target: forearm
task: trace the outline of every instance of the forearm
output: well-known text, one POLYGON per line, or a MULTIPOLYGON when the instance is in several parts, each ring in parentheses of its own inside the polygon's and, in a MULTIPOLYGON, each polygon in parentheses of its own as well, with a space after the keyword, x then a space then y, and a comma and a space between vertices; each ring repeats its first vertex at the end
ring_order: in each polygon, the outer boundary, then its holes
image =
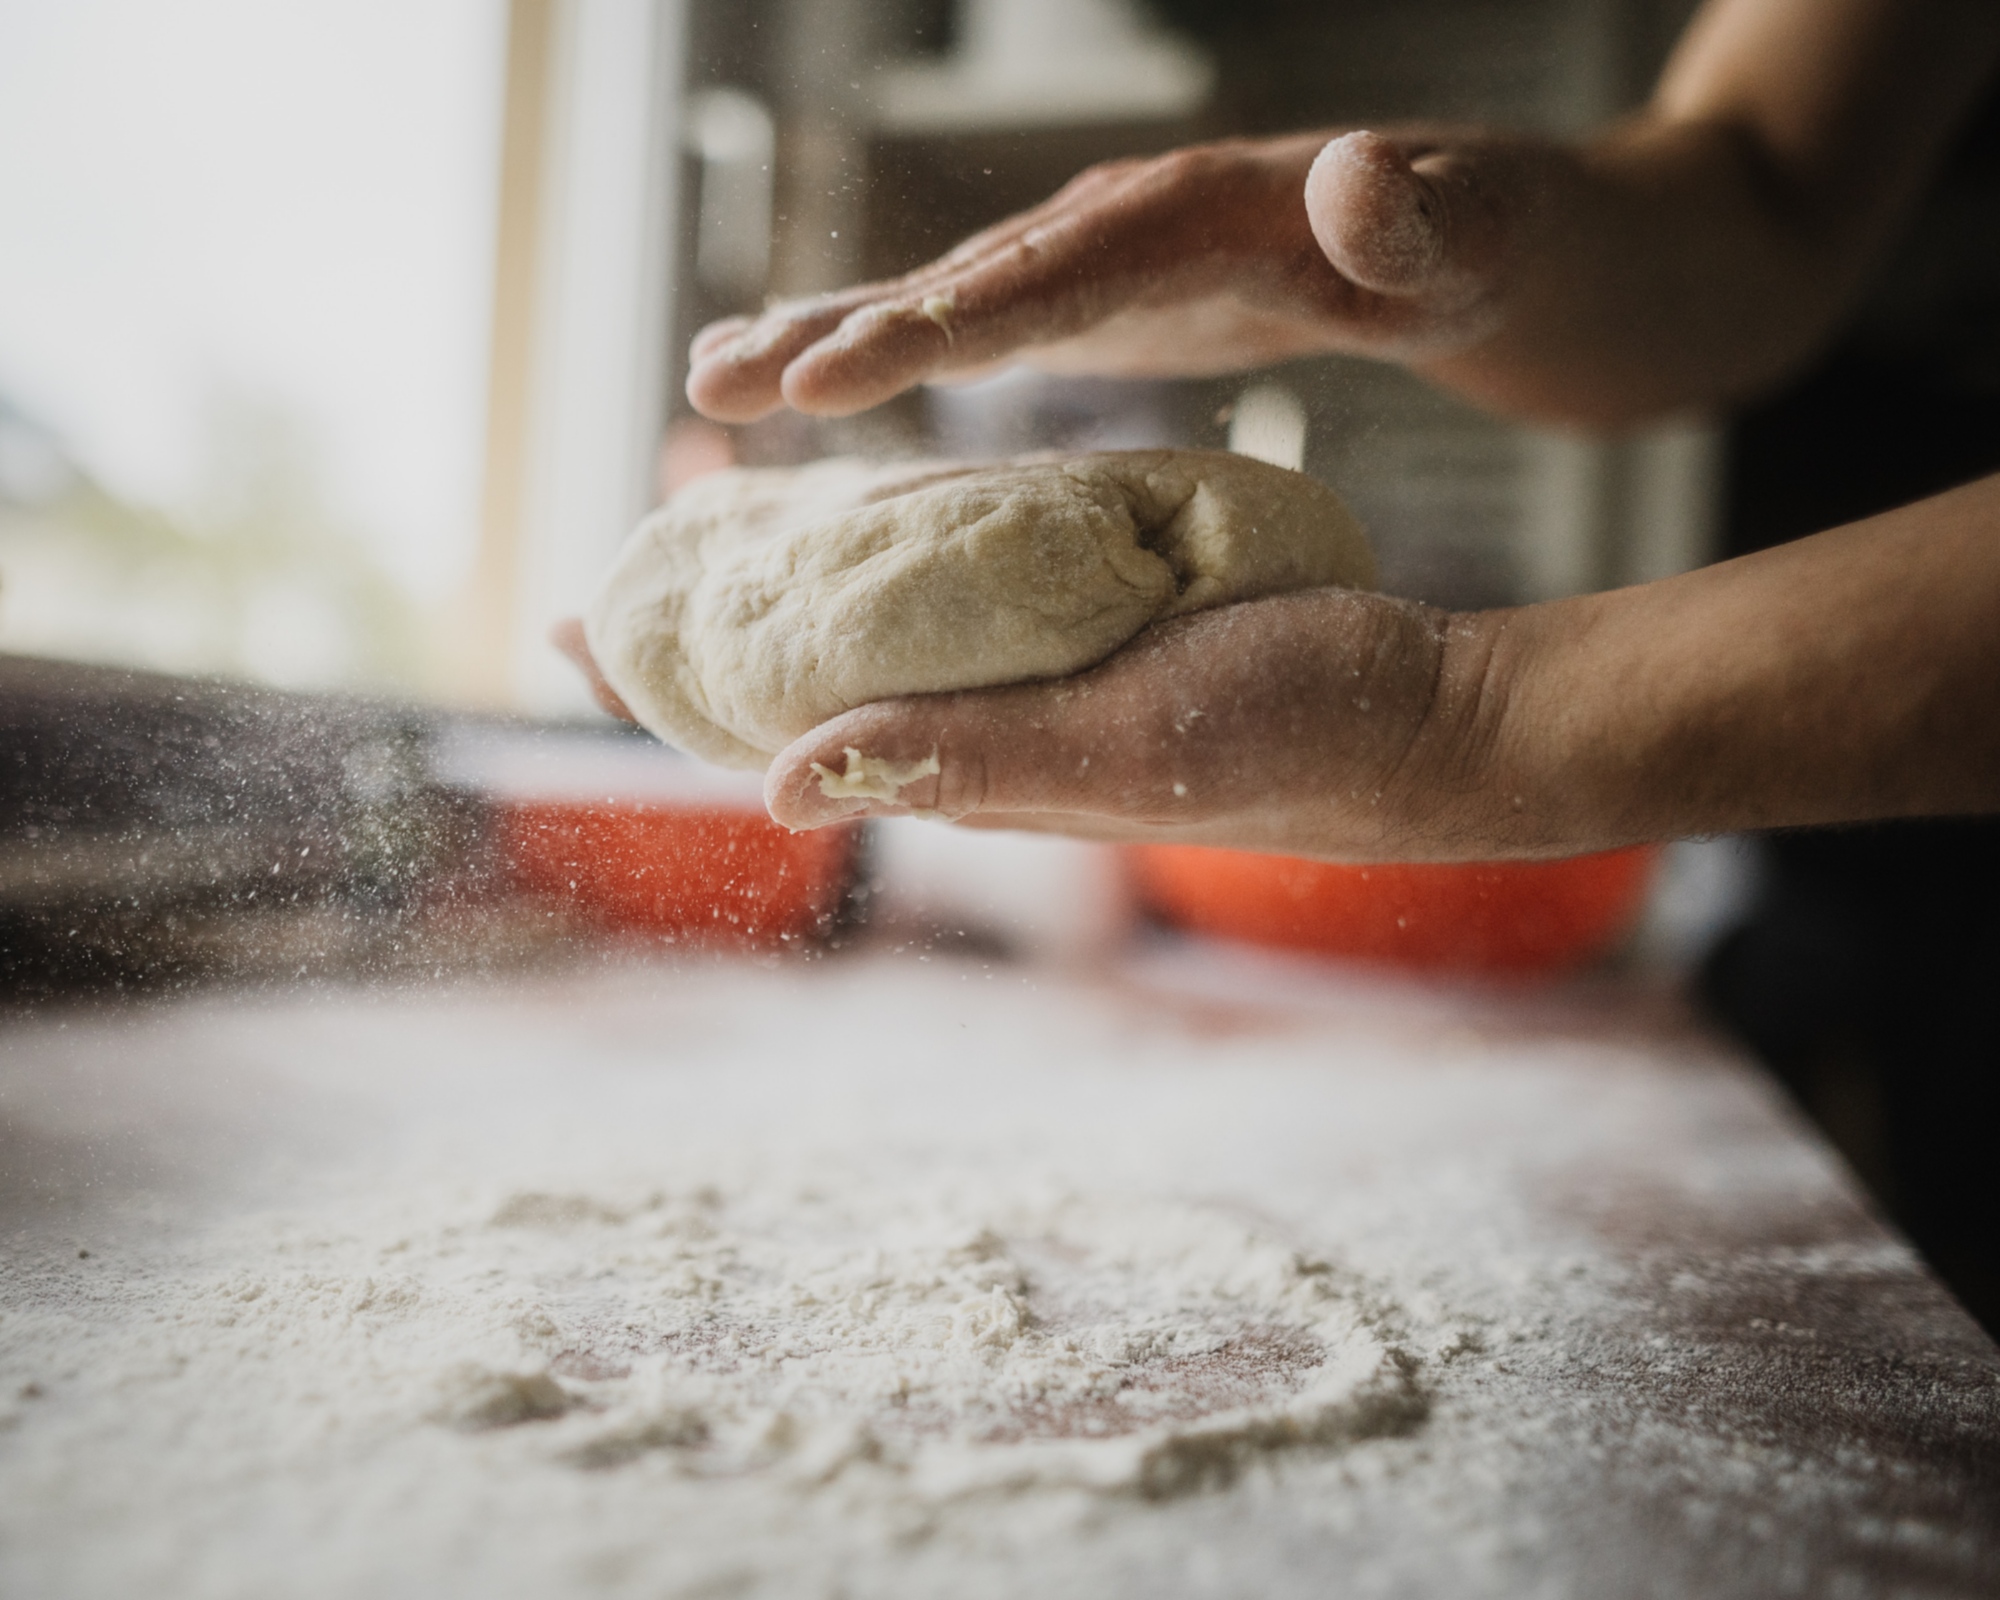
POLYGON ((1876 518, 1660 583, 1471 618, 1455 632, 1439 703, 1465 794, 1493 820, 1499 841, 1518 854, 1543 854, 1723 831, 2000 810, 2000 476, 1876 518))
POLYGON ((1601 426, 1740 397, 1768 384, 1812 351, 1853 302, 2000 53, 2000 9, 1984 0, 1711 0, 1689 31, 1647 109, 1594 139, 1571 161, 1520 162, 1498 323, 1485 341, 1423 366, 1439 381, 1500 410, 1544 419, 1601 426))
POLYGON ((1450 615, 1381 595, 1331 588, 1250 601, 1157 624, 1093 669, 1066 679, 868 703, 820 725, 776 757, 765 782, 772 815, 790 827, 815 827, 865 812, 909 811, 1100 838, 1169 840, 1346 860, 1471 860, 1562 855, 1693 834, 2000 809, 2000 476, 1880 518, 1652 585, 1511 610, 1450 615), (819 778, 850 750, 929 772, 887 802, 832 795, 819 778))
POLYGON ((1501 316, 1492 334, 1468 348, 1415 364, 1427 377, 1501 414, 1561 425, 1612 428, 1752 394, 1788 370, 1820 340, 1854 292, 1862 251, 1840 255, 1794 234, 1760 194, 1743 140, 1718 126, 1645 117, 1611 130, 1574 158, 1537 163, 1525 175, 1506 263, 1501 316))

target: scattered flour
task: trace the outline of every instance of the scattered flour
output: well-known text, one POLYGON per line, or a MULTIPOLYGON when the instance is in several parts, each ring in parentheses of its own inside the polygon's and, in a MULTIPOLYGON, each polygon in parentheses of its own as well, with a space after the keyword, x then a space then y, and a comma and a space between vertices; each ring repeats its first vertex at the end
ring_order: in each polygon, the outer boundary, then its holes
POLYGON ((1079 1195, 918 1194, 848 1186, 652 1197, 625 1210, 588 1197, 515 1194, 497 1209, 489 1228, 542 1236, 509 1241, 498 1253, 558 1265, 616 1268, 621 1302, 615 1310, 556 1300, 524 1316, 524 1369, 460 1383, 457 1421, 484 1426, 577 1413, 557 1447, 580 1466, 607 1467, 661 1449, 688 1473, 773 1473, 820 1483, 865 1464, 887 1494, 945 1495, 1052 1483, 1160 1497, 1227 1480, 1257 1452, 1405 1431, 1425 1412, 1417 1361, 1392 1334, 1393 1311, 1332 1265, 1307 1258, 1229 1212, 1180 1201, 1079 1195))
POLYGON ((1892 1322, 1931 1290, 1750 1081, 1688 1044, 1534 1033, 1517 1046, 1485 1014, 1355 988, 1288 1003, 1273 967, 1204 965, 1072 987, 916 963, 769 970, 702 964, 565 980, 519 996, 284 999, 16 1025, 0 1076, 16 1205, 0 1274, 0 1594, 210 1600, 376 1600, 458 1593, 494 1600, 758 1600, 1213 1597, 1497 1600, 1603 1592, 1604 1572, 1641 1572, 1661 1594, 1863 1593, 1885 1540, 1924 1537, 1954 1573, 1995 1571, 1966 1511, 1984 1479, 1934 1440, 1990 1434, 1990 1351, 1962 1321, 1892 1322))
POLYGON ((226 1344, 304 1351, 314 1384, 350 1418, 403 1394, 402 1420, 472 1432, 545 1423, 549 1457, 585 1469, 609 1469, 658 1451, 689 1476, 767 1475, 813 1485, 858 1472, 878 1496, 934 1498, 1051 1484, 1158 1498, 1228 1481, 1258 1453, 1409 1431, 1425 1414, 1420 1358, 1396 1330, 1396 1309, 1331 1264, 1306 1257, 1230 1210, 1161 1197, 925 1192, 825 1179, 727 1192, 715 1186, 622 1202, 584 1194, 511 1193, 480 1219, 437 1217, 374 1247, 395 1269, 342 1283, 314 1271, 235 1276, 198 1291, 170 1334, 147 1322, 126 1331, 116 1364, 185 1363, 180 1333, 217 1332, 226 1344))
MULTIPOLYGON (((240 1219, 208 1248, 227 1269, 100 1280, 49 1264, 100 1290, 31 1297, 0 1320, 0 1362, 19 1442, 42 1454, 13 1480, 34 1482, 44 1515, 87 1514, 91 1501, 144 1501, 153 1514, 103 1551, 106 1584, 178 1571, 174 1594, 247 1594, 271 1576, 241 1539, 216 1540, 211 1517, 316 1544, 336 1508, 389 1500, 341 1548, 367 1550, 452 1486, 446 1525, 475 1520, 482 1497, 622 1501, 631 1526, 635 1495, 682 1528, 708 1524, 714 1539, 690 1555, 763 1548, 774 1523, 815 1551, 805 1567, 892 1551, 951 1514, 986 1532, 1078 1516, 1089 1501, 1141 1503, 1221 1489, 1274 1453, 1311 1456, 1421 1428, 1430 1402, 1424 1376, 1435 1349, 1376 1288, 1225 1204, 1032 1182, 901 1182, 833 1168, 645 1194, 538 1191, 400 1197, 329 1236, 311 1216, 240 1219), (90 1462, 98 1476, 81 1495, 63 1477, 90 1462), (227 1552, 227 1566, 203 1579, 185 1571, 227 1552), (41 1391, 67 1399, 58 1422, 41 1391)), ((82 1529, 67 1544, 65 1584, 76 1582, 82 1529)), ((313 1592, 347 1593, 368 1586, 350 1574, 313 1592)))

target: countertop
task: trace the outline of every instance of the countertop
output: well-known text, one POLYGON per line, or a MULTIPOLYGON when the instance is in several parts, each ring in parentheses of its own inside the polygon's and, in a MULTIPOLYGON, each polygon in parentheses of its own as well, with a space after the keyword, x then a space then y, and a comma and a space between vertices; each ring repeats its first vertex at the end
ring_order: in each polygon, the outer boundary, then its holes
MULTIPOLYGON (((0 1018, 0 1589, 22 1596, 859 1595, 1966 1596, 2000 1593, 2000 1353, 1864 1204, 1846 1171, 1751 1066, 1649 986, 1612 981, 1537 991, 1433 985, 1165 940, 1102 967, 1061 971, 902 952, 801 959, 633 959, 423 987, 222 991, 0 1018), (603 1431, 694 1360, 684 1332, 729 1295, 735 1236, 765 1248, 844 1185, 903 1224, 932 1204, 995 1219, 974 1252, 1055 1247, 1002 1237, 1028 1202, 1144 1218, 1149 1238, 1222 1227, 1293 1262, 1390 1352, 1402 1402, 1319 1431, 1267 1424, 1219 1470, 1165 1490, 1033 1471, 944 1492, 879 1440, 803 1468, 791 1444, 729 1457, 698 1427, 603 1431), (669 1283, 665 1239, 692 1276, 669 1283)), ((706 1345, 710 1386, 734 1381, 706 1345)))

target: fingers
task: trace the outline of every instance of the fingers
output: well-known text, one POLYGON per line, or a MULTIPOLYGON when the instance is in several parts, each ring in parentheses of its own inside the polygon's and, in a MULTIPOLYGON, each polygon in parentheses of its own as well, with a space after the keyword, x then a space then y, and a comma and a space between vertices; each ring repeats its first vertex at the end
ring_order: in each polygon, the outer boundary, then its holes
POLYGON ((581 619, 568 616, 551 625, 548 637, 551 643, 574 663, 585 677, 598 704, 610 714, 622 720, 636 722, 636 718, 604 677, 590 651, 581 619))
POLYGON ((1134 234, 1130 187, 1137 164, 1116 164, 1085 173, 1049 201, 972 237, 929 266, 895 280, 772 308, 752 323, 737 319, 706 329, 693 343, 687 393, 695 408, 720 421, 750 421, 784 404, 815 415, 852 415, 938 375, 992 367, 1021 350, 1061 338, 1115 311, 1138 282, 1155 275, 1156 229, 1135 230, 1144 260, 1115 245, 1109 234, 1134 234))
POLYGON ((692 363, 699 364, 724 346, 732 343, 751 327, 754 319, 747 316, 732 316, 710 324, 697 333, 691 342, 689 354, 692 363))
POLYGON ((874 286, 832 299, 778 308, 734 334, 709 330, 698 343, 687 388, 691 404, 718 421, 751 421, 784 403, 807 414, 839 416, 864 410, 942 372, 992 367, 1017 349, 1069 331, 1062 316, 1064 296, 1050 282, 1069 269, 1067 261, 1053 265, 1016 245, 996 260, 965 264, 935 281, 874 286))
POLYGON ((760 317, 717 324, 695 339, 687 392, 696 409, 721 422, 751 421, 786 404, 811 415, 845 415, 872 407, 917 384, 1032 353, 1047 366, 1126 372, 1216 371, 1318 349, 1350 348, 1404 359, 1462 345, 1484 333, 1496 311, 1511 222, 1534 208, 1518 166, 1486 140, 1356 132, 1315 147, 1315 138, 1204 147, 1088 170, 1045 204, 975 236, 932 264, 898 279, 771 308, 760 317), (1249 320, 1234 341, 1184 320, 1199 305, 1229 305, 1249 320), (1301 171, 1309 239, 1299 225, 1301 171), (1121 344, 1119 323, 1135 323, 1121 344))
MULTIPOLYGON (((700 412, 719 421, 753 421, 785 403, 807 414, 838 416, 865 410, 950 367, 992 366, 1000 351, 961 359, 960 336, 966 322, 964 299, 949 281, 931 292, 901 284, 876 287, 871 301, 860 290, 839 299, 776 309, 734 333, 708 329, 695 346, 686 394, 700 412)), ((990 319, 981 318, 973 326, 984 347, 992 344, 990 319)))
MULTIPOLYGON (((765 801, 775 819, 792 828, 815 827, 869 810, 928 812, 957 820, 977 813, 1026 826, 1051 826, 1061 816, 1064 831, 1087 832, 1086 817, 1130 832, 1194 826, 1263 794, 1274 762, 1299 746, 1284 722, 1316 697, 1286 692, 1272 674, 1294 672, 1324 624, 1284 598, 1228 607, 1155 625, 1096 667, 1068 679, 888 701, 860 707, 811 731, 778 755, 767 775, 765 801), (858 762, 910 774, 912 780, 875 802, 853 798, 837 780, 858 762), (1293 631, 1304 633, 1305 651, 1294 647, 1293 631)), ((1319 591, 1316 611, 1343 604, 1337 591, 1319 591)))
POLYGON ((707 328, 693 341, 686 392, 691 403, 706 416, 724 422, 750 422, 786 404, 812 414, 844 415, 868 408, 918 380, 951 348, 953 296, 910 293, 903 284, 869 286, 836 296, 775 306, 753 321, 739 318, 707 328), (877 374, 916 373, 914 378, 886 378, 877 374))
POLYGON ((1008 359, 1071 333, 1079 324, 1100 318, 1110 297, 1106 285, 1085 285, 1069 250, 1042 252, 1024 242, 997 260, 971 267, 934 292, 866 307, 850 314, 834 334, 807 349, 783 373, 784 400, 803 412, 839 416, 874 406, 915 385, 951 375, 990 371, 1008 359))
POLYGON ((753 321, 739 318, 713 325, 698 335, 691 347, 691 367, 685 388, 688 399, 700 413, 717 421, 738 423, 756 420, 784 404, 779 382, 787 366, 801 353, 840 325, 853 301, 852 295, 775 306, 753 321))
MULTIPOLYGON (((719 422, 753 421, 786 403, 785 373, 806 351, 838 331, 851 314, 890 304, 901 304, 903 321, 912 311, 921 317, 927 297, 950 297, 950 282, 968 267, 993 255, 1032 222, 1037 213, 1029 212, 969 238, 928 267, 899 279, 772 306, 756 318, 735 317, 710 325, 692 340, 686 393, 697 410, 719 422)), ((837 380, 852 350, 832 349, 826 382, 816 386, 809 381, 800 388, 804 409, 839 415, 866 407, 847 403, 837 380)))
POLYGON ((1441 312, 1459 311, 1491 290, 1505 246, 1504 221, 1472 163, 1444 152, 1412 153, 1393 141, 1363 130, 1335 138, 1323 148, 1308 173, 1305 192, 1307 216, 1315 239, 1339 273, 1359 286, 1390 298, 1423 301, 1441 312))
POLYGON ((719 324, 696 339, 687 393, 697 409, 720 421, 750 421, 786 404, 811 415, 844 415, 869 408, 917 384, 1026 355, 1051 368, 1129 373, 1206 372, 1328 348, 1407 358, 1463 344, 1485 331, 1508 246, 1508 218, 1526 207, 1515 167, 1484 143, 1358 132, 1318 145, 1315 137, 1204 147, 1088 170, 1045 204, 976 236, 929 266, 895 280, 773 308, 754 321, 719 324), (1195 313, 1225 309, 1241 326, 1208 328, 1195 313))
POLYGON ((803 413, 835 416, 852 414, 879 404, 931 374, 949 359, 955 339, 956 297, 947 293, 877 303, 849 313, 833 332, 797 355, 781 374, 780 391, 785 402, 803 413))
POLYGON ((1077 806, 1090 782, 1090 754, 1075 738, 1076 721, 1065 702, 1076 693, 1061 686, 1033 686, 911 698, 866 705, 822 725, 779 754, 766 776, 765 798, 773 819, 794 830, 817 827, 865 812, 912 811, 956 819, 975 813, 1067 811, 1077 806), (852 749, 873 763, 923 774, 897 787, 886 805, 826 791, 840 787, 824 778, 853 769, 852 749))

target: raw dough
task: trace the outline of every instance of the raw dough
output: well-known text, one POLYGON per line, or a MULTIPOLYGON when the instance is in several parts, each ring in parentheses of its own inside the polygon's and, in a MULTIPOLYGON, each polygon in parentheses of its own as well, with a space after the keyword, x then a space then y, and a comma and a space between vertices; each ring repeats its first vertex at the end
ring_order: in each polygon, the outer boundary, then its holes
POLYGON ((902 764, 885 759, 866 756, 857 748, 848 745, 845 750, 845 768, 840 773, 820 763, 813 764, 822 792, 832 798, 861 797, 894 801, 903 787, 925 776, 937 775, 941 769, 936 753, 919 762, 902 764))
POLYGON ((620 554, 587 619, 588 642, 605 676, 642 723, 672 744, 722 764, 759 768, 802 733, 855 706, 890 697, 1060 677, 1094 666, 1153 621, 1241 600, 1312 587, 1371 584, 1374 564, 1360 526, 1332 491, 1305 476, 1227 452, 1155 450, 1018 459, 977 466, 832 460, 796 469, 730 470, 697 480, 640 527, 620 554))

